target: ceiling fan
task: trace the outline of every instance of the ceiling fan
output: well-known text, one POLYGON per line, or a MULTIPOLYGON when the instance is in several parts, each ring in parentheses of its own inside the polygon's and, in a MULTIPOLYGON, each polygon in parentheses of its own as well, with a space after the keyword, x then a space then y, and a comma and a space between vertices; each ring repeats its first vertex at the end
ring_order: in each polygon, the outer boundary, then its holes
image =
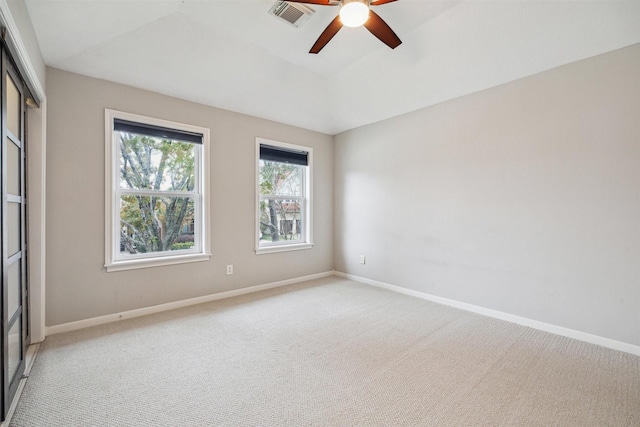
POLYGON ((380 16, 370 9, 371 6, 377 6, 397 1, 398 0, 285 0, 290 3, 302 3, 325 6, 340 6, 340 13, 325 29, 312 47, 309 53, 316 54, 320 52, 337 33, 343 26, 356 27, 363 25, 376 37, 392 49, 394 49, 402 43, 396 34, 380 16))

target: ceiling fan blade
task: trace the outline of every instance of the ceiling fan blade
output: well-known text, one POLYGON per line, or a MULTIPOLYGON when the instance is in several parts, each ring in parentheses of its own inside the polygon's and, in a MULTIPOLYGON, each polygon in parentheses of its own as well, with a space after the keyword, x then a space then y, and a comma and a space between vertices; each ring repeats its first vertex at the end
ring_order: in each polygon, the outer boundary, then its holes
POLYGON ((338 15, 326 28, 323 32, 319 37, 309 52, 309 53, 316 54, 320 52, 324 47, 337 33, 343 26, 340 20, 338 15))
POLYGON ((331 6, 336 5, 336 1, 326 0, 285 0, 289 3, 303 3, 310 4, 327 6, 331 6))
POLYGON ((370 10, 368 18, 364 25, 372 34, 392 49, 394 49, 402 43, 402 42, 395 33, 381 17, 371 10, 370 10))
POLYGON ((376 1, 372 1, 371 4, 373 6, 377 6, 382 5, 388 3, 398 1, 396 0, 378 0, 376 1))

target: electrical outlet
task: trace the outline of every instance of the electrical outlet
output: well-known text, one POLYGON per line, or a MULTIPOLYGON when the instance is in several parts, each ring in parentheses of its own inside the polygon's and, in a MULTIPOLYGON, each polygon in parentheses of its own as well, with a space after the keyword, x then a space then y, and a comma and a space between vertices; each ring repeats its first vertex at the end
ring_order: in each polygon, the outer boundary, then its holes
POLYGON ((366 261, 365 256, 366 255, 360 255, 360 264, 365 264, 366 261))
POLYGON ((231 264, 226 266, 226 274, 228 275, 232 275, 233 273, 233 265, 231 264))

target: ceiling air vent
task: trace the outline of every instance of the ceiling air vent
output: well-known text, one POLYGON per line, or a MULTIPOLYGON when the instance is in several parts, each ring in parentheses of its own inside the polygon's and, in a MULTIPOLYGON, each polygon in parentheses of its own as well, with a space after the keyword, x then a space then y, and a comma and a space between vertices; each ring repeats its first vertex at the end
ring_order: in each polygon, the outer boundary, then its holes
POLYGON ((314 10, 302 4, 298 3, 293 4, 285 1, 277 1, 271 8, 268 13, 296 27, 300 27, 314 12, 314 10))

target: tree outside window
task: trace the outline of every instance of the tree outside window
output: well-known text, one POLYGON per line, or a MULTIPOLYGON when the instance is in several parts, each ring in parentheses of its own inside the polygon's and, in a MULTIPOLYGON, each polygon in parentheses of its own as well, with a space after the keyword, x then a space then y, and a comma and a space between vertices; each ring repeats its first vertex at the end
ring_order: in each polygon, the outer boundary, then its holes
POLYGON ((302 234, 302 195, 304 166, 261 160, 260 165, 260 240, 265 242, 292 241, 300 241, 302 234))
POLYGON ((310 189, 312 152, 311 148, 257 138, 257 181, 258 187, 257 203, 256 252, 260 253, 296 249, 303 249, 311 247, 311 193, 310 189))
POLYGON ((120 149, 120 186, 125 192, 121 195, 120 220, 120 253, 125 254, 133 254, 182 250, 194 248, 194 231, 192 226, 194 218, 195 150, 194 144, 124 132, 118 132, 120 149))
POLYGON ((107 109, 105 113, 107 158, 106 237, 105 265, 108 271, 114 271, 205 260, 209 259, 208 223, 207 216, 208 197, 205 191, 208 174, 208 153, 209 129, 136 115, 107 109))

